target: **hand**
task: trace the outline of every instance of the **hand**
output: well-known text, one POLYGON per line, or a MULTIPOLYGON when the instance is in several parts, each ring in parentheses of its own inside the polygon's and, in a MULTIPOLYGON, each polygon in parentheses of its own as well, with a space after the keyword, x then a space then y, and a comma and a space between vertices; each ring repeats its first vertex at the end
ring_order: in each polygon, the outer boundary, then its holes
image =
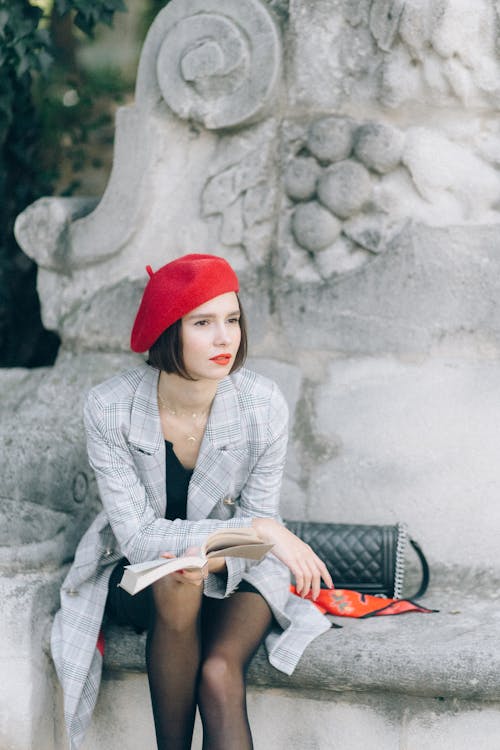
MULTIPOLYGON (((208 565, 205 565, 202 569, 196 568, 180 570, 170 574, 171 578, 179 583, 201 586, 208 573, 208 565)), ((200 553, 200 547, 192 547, 187 549, 186 549, 183 555, 190 556, 188 555, 198 556, 200 553)), ((170 559, 177 557, 172 552, 167 552, 160 555, 165 558, 170 559)))
POLYGON ((208 562, 208 573, 222 573, 226 571, 226 561, 225 557, 211 557, 208 562))
POLYGON ((324 563, 310 547, 275 519, 265 518, 254 518, 252 524, 262 541, 273 544, 272 553, 289 568, 296 581, 296 591, 301 597, 305 597, 311 592, 313 601, 319 595, 322 579, 329 588, 333 588, 333 583, 330 575, 324 563))

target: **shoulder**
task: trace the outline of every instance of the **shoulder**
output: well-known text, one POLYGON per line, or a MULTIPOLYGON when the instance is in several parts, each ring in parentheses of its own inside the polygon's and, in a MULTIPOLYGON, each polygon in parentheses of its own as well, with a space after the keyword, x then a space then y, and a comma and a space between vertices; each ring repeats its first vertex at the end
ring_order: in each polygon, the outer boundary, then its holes
POLYGON ((249 369, 243 368, 229 376, 237 395, 241 413, 248 417, 260 414, 269 421, 270 425, 278 423, 286 423, 288 419, 288 407, 285 399, 277 384, 272 380, 249 369))
POLYGON ((128 398, 133 399, 138 387, 151 369, 148 365, 142 365, 135 368, 119 373, 93 387, 88 393, 87 400, 91 402, 94 401, 104 405, 127 399, 128 398))
POLYGON ((246 368, 242 368, 235 373, 229 376, 238 394, 241 398, 248 397, 254 397, 257 399, 262 399, 276 401, 285 400, 277 384, 273 380, 246 368))
POLYGON ((150 392, 156 388, 157 371, 145 364, 120 373, 102 382, 91 389, 87 395, 84 406, 84 419, 86 424, 93 423, 97 425, 102 424, 118 424, 122 426, 131 419, 131 414, 135 404, 140 398, 141 393, 146 400, 150 392))

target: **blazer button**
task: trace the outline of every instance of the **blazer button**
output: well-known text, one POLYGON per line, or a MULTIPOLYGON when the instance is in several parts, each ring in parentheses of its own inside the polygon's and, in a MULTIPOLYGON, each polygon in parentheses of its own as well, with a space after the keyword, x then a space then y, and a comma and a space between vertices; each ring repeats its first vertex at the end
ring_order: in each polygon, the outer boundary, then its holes
POLYGON ((223 500, 223 503, 227 505, 231 506, 235 504, 235 500, 230 496, 226 496, 223 500))

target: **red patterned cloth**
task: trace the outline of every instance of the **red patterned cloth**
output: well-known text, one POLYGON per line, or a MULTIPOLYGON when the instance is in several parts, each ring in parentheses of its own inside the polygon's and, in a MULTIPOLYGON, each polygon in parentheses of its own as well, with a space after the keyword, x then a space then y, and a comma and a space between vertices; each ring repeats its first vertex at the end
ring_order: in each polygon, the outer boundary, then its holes
POLYGON ((102 630, 102 628, 99 633, 97 642, 96 647, 102 656, 104 656, 105 642, 104 634, 102 630))
MULTIPOLYGON (((410 612, 432 613, 438 611, 424 607, 407 599, 394 599, 371 595, 345 589, 322 589, 313 604, 324 614, 330 614, 338 616, 351 617, 363 619, 374 616, 395 615, 410 612)), ((293 584, 290 588, 291 592, 298 595, 293 584)), ((304 597, 312 601, 311 595, 304 597)))

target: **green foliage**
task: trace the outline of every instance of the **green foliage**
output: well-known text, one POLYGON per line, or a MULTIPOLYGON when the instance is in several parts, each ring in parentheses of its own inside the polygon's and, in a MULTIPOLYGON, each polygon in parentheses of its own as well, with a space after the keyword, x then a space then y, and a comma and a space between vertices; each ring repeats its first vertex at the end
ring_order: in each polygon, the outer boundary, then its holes
POLYGON ((31 83, 31 76, 34 71, 46 72, 51 61, 50 49, 51 45, 47 30, 38 28, 43 13, 41 9, 17 0, 0 0, 0 145, 3 145, 12 122, 16 95, 24 96, 31 83))
POLYGON ((111 26, 115 11, 125 11, 126 7, 123 0, 55 0, 55 10, 62 16, 71 11, 76 11, 74 21, 76 26, 88 35, 92 34, 96 25, 102 23, 111 26))
MULTIPOLYGON (((0 0, 0 292, 0 366, 47 364, 57 348, 56 337, 43 331, 40 320, 34 282, 36 267, 19 251, 13 235, 14 219, 28 204, 41 195, 51 192, 51 180, 55 175, 42 167, 40 145, 44 129, 42 120, 33 98, 34 82, 47 75, 54 57, 54 51, 50 32, 51 16, 46 16, 41 8, 27 0, 0 0)), ((98 23, 111 24, 115 12, 127 10, 123 0, 54 0, 52 14, 61 16, 71 14, 76 25, 87 35, 91 35, 98 23)), ((50 10, 51 2, 43 5, 50 10)))
POLYGON ((39 29, 39 23, 43 13, 42 9, 23 3, 11 2, 8 10, 4 0, 0 4, 0 65, 4 68, 13 70, 17 78, 21 78, 26 73, 31 70, 46 70, 51 61, 50 48, 50 39, 47 29, 39 29))
POLYGON ((97 175, 104 168, 110 158, 114 139, 114 112, 117 106, 123 103, 126 95, 130 93, 130 83, 123 78, 121 71, 115 68, 99 68, 83 76, 73 75, 55 64, 42 87, 35 87, 35 97, 41 125, 40 142, 40 169, 50 176, 53 183, 52 193, 69 196, 82 189, 82 180, 92 180, 92 172, 97 175))

